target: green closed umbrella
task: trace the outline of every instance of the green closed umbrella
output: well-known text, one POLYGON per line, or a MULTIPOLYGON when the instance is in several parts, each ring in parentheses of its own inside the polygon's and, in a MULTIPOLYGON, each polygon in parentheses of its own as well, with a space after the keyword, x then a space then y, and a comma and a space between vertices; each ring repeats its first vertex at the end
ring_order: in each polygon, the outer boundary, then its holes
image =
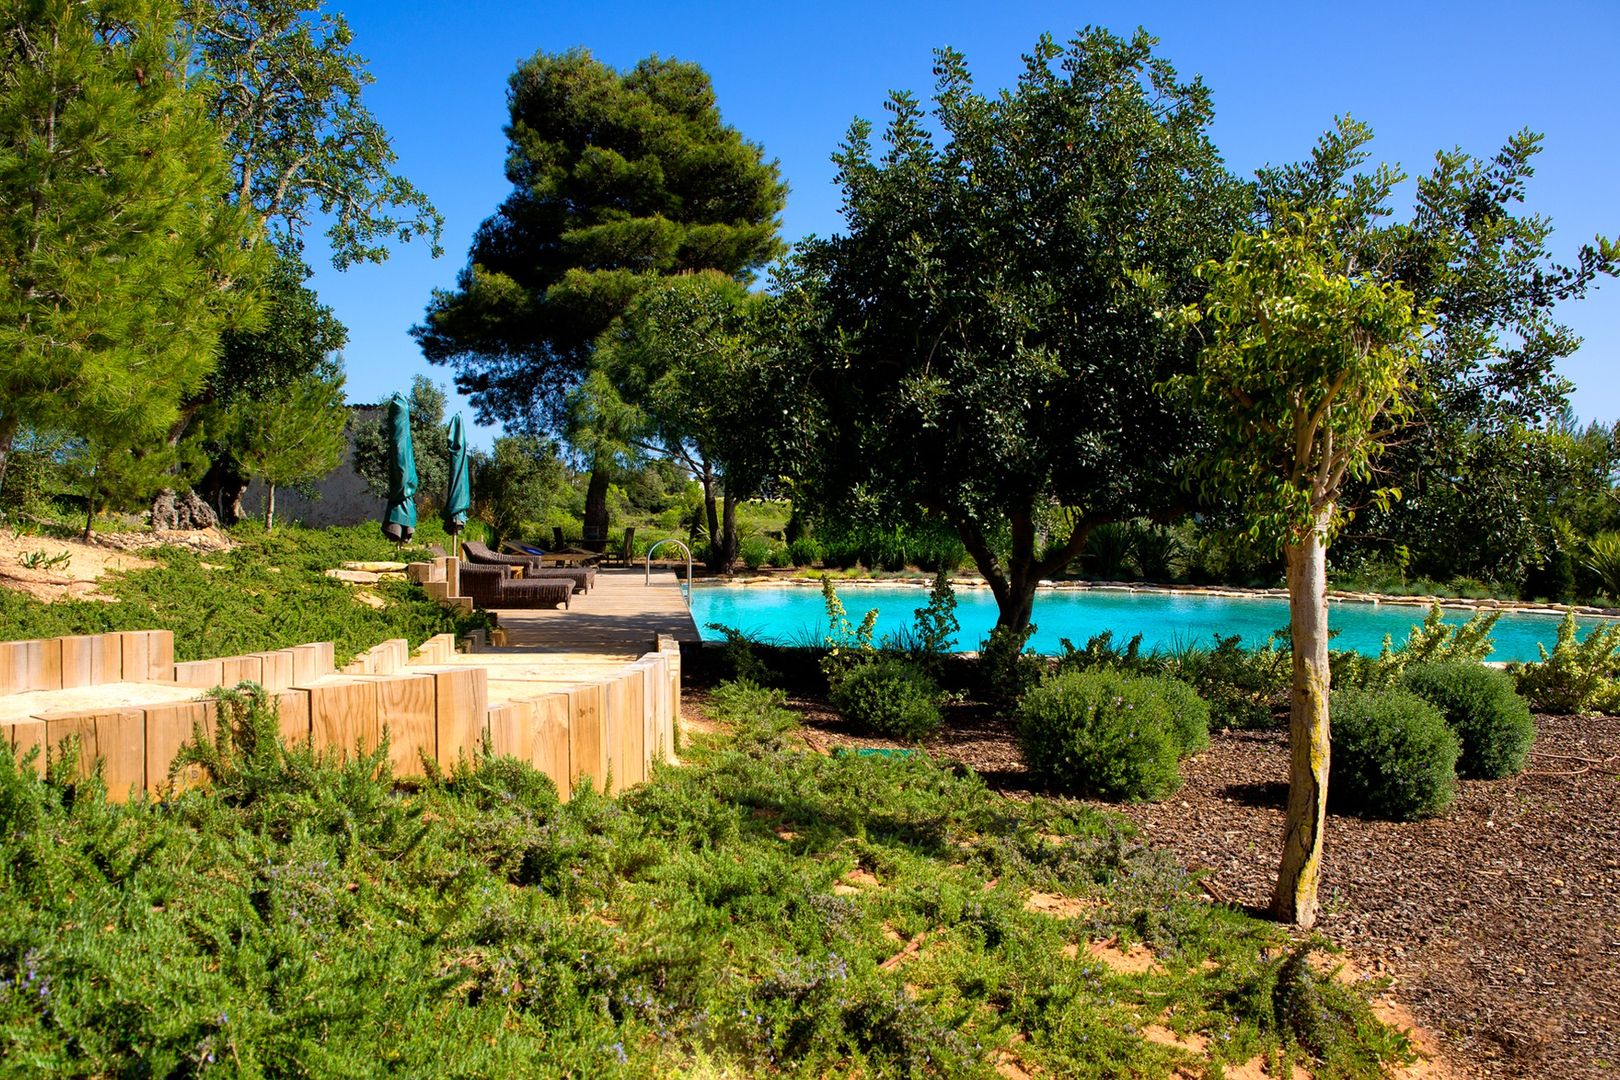
POLYGON ((414 500, 418 485, 410 425, 410 409, 408 399, 396 392, 389 400, 389 426, 390 444, 388 504, 384 519, 383 532, 392 542, 401 543, 411 539, 417 523, 417 514, 414 500))
POLYGON ((459 534, 465 526, 471 505, 469 463, 462 417, 459 413, 450 420, 448 435, 450 458, 447 490, 443 510, 444 530, 459 541, 459 534))

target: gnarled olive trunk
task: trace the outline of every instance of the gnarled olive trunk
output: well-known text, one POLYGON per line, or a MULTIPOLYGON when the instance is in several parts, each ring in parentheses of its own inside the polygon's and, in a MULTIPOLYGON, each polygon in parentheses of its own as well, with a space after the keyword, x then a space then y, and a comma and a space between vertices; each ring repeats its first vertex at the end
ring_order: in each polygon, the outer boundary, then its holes
POLYGON ((1036 549, 1039 540, 1032 511, 1013 515, 1009 521, 1009 552, 1004 566, 990 545, 978 522, 967 514, 949 513, 945 515, 956 530, 965 548, 988 583, 998 606, 997 628, 1021 634, 1031 626, 1034 600, 1040 581, 1058 575, 1078 556, 1092 530, 1110 518, 1083 519, 1075 523, 1066 543, 1050 547, 1044 557, 1038 557, 1036 549))
POLYGON ((1317 896, 1321 865, 1330 758, 1328 615, 1326 595, 1326 535, 1333 508, 1331 503, 1319 512, 1314 526, 1306 537, 1284 547, 1289 599, 1293 666, 1290 711, 1290 770, 1283 853, 1271 905, 1273 916, 1307 929, 1314 925, 1318 908, 1317 896))

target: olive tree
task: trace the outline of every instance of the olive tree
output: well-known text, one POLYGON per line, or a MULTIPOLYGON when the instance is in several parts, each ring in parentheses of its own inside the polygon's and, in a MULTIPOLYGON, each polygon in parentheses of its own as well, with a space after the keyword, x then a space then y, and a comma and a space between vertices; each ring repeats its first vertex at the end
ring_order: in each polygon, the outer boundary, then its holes
POLYGON ((1237 237, 1227 259, 1200 268, 1210 290, 1187 317, 1203 327, 1206 339, 1195 374, 1179 376, 1169 386, 1204 411, 1213 441, 1194 469, 1211 492, 1240 506, 1253 536, 1280 544, 1286 565, 1293 661, 1290 731, 1290 786, 1282 861, 1272 903, 1274 915, 1308 928, 1315 922, 1330 755, 1327 557, 1328 543, 1346 519, 1340 500, 1347 479, 1371 479, 1371 462, 1409 400, 1403 395, 1424 347, 1422 332, 1428 313, 1415 310, 1411 293, 1341 251, 1330 214, 1284 214, 1275 229, 1237 237))

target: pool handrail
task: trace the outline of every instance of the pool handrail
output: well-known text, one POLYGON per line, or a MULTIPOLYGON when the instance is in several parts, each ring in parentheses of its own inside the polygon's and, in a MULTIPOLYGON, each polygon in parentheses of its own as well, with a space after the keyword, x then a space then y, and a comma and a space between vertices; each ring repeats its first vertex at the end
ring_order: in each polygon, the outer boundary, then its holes
POLYGON ((647 549, 646 557, 645 584, 650 586, 650 578, 651 560, 654 552, 661 546, 665 544, 676 544, 686 555, 686 576, 684 581, 683 596, 689 609, 691 605, 692 555, 690 548, 682 541, 672 538, 666 538, 657 541, 647 549))

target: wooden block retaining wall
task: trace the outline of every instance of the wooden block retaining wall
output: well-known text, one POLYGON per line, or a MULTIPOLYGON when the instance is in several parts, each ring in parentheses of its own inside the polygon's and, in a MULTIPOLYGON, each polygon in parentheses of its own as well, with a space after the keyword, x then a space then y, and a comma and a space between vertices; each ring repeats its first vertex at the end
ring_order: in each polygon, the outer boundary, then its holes
MULTIPOLYGON (((389 734, 391 767, 397 776, 421 777, 426 759, 445 772, 474 755, 487 732, 495 751, 528 762, 552 779, 564 800, 584 783, 615 793, 648 779, 657 760, 675 760, 675 729, 680 707, 680 651, 673 637, 660 636, 655 649, 615 673, 571 687, 493 704, 488 701, 488 668, 455 660, 458 645, 451 634, 431 638, 412 654, 404 638, 383 642, 336 672, 330 642, 235 657, 175 663, 169 631, 144 631, 0 643, 0 696, 107 686, 106 703, 55 706, 42 697, 37 711, 0 717, 0 734, 19 756, 38 746, 35 768, 43 773, 47 753, 61 753, 64 739, 78 738, 78 769, 87 772, 101 759, 110 796, 117 800, 206 781, 195 772, 170 779, 170 766, 181 746, 192 740, 198 727, 211 738, 217 723, 217 705, 201 697, 145 702, 134 682, 201 691, 251 681, 264 687, 277 712, 282 738, 329 753, 372 752, 389 734)), ((462 642, 473 654, 488 647, 479 633, 462 642)))

